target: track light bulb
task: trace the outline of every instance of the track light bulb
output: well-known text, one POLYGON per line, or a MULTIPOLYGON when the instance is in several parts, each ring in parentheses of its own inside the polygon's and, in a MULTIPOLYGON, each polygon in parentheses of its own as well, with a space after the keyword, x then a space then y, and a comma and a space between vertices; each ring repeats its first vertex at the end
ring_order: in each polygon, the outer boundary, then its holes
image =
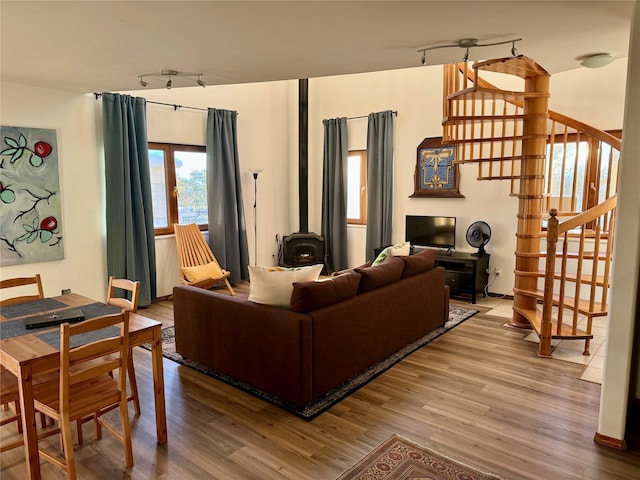
POLYGON ((426 65, 426 53, 424 50, 422 56, 421 61, 422 65, 426 65))
POLYGON ((470 56, 470 52, 469 48, 467 48, 462 60, 466 63, 467 62, 468 62, 470 56))
POLYGON ((170 77, 166 84, 166 88, 169 89, 173 88, 172 87, 172 81, 170 77))
POLYGON ((203 88, 207 86, 206 82, 205 82, 199 78, 198 79, 196 82, 199 86, 203 87, 203 88))
POLYGON ((515 46, 515 41, 512 43, 511 54, 514 58, 515 57, 519 55, 519 53, 515 46))
POLYGON ((147 87, 148 85, 149 84, 145 81, 144 81, 142 77, 140 77, 139 84, 143 87, 147 87))

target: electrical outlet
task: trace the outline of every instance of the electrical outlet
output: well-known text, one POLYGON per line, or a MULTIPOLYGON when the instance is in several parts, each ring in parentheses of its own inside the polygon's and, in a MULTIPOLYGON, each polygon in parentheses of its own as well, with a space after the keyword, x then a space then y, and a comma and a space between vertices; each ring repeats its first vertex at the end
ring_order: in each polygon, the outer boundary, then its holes
POLYGON ((496 276, 497 277, 501 276, 501 267, 495 267, 494 271, 496 276))

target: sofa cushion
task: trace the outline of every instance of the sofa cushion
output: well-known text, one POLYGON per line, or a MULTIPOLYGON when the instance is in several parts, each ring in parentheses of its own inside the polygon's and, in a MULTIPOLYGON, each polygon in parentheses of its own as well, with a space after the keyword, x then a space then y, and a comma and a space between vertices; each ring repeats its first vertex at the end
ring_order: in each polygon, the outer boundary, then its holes
POLYGON ((277 267, 249 266, 250 287, 250 291, 248 299, 253 302, 289 308, 294 282, 314 281, 317 280, 324 265, 319 264, 310 266, 289 268, 277 267))
POLYGON ((359 267, 353 270, 361 275, 361 277, 358 289, 358 294, 364 293, 376 289, 400 279, 404 267, 404 263, 400 257, 394 257, 387 260, 383 263, 376 266, 361 268, 359 267))
POLYGON ((404 267, 402 275, 402 278, 410 277, 419 273, 430 270, 434 266, 436 258, 436 254, 434 250, 426 249, 416 254, 404 257, 400 257, 404 263, 404 267))
POLYGON ((372 263, 372 265, 379 265, 386 262, 389 259, 395 256, 408 256, 410 253, 410 242, 403 242, 390 246, 389 246, 382 250, 376 259, 372 263))
POLYGON ((357 267, 344 269, 344 270, 337 271, 332 274, 332 276, 337 276, 342 275, 346 273, 353 273, 355 270, 355 268, 363 268, 371 266, 371 262, 367 262, 357 267))
POLYGON ((337 302, 353 297, 357 294, 358 287, 360 280, 360 274, 353 272, 347 272, 331 278, 327 280, 303 282, 294 282, 291 297, 291 310, 295 312, 307 313, 337 302))
POLYGON ((200 265, 189 267, 183 267, 181 270, 186 279, 190 282, 195 282, 206 279, 211 278, 217 279, 223 277, 223 272, 219 265, 215 262, 211 262, 204 265, 200 265))

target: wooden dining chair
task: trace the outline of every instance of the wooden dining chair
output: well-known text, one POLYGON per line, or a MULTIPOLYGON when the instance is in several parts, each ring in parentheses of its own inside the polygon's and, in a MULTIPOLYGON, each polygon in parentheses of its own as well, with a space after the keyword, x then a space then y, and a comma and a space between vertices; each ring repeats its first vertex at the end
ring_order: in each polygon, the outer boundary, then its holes
MULTIPOLYGON (((34 285, 37 292, 29 295, 22 294, 17 296, 0 300, 0 306, 8 306, 35 300, 43 299, 44 296, 40 273, 32 277, 19 277, 7 279, 0 281, 0 290, 22 287, 26 287, 34 285)), ((22 430, 17 392, 17 380, 15 376, 3 368, 0 368, 0 388, 2 392, 2 398, 1 403, 2 407, 5 411, 9 409, 9 405, 13 403, 14 414, 10 417, 4 419, 0 425, 4 425, 16 421, 18 422, 18 428, 21 433, 22 430), (14 397, 15 392, 15 399, 11 399, 14 397)), ((48 421, 44 415, 40 415, 41 423, 43 428, 48 425, 48 421)), ((2 446, 2 451, 22 445, 22 440, 19 444, 12 446, 2 446)), ((24 293, 24 288, 21 292, 24 293)))
POLYGON ((110 276, 107 295, 107 303, 132 312, 137 312, 140 292, 140 282, 126 279, 120 279, 110 276), (128 296, 122 297, 117 294, 123 292, 128 296))
POLYGON ((209 289, 219 282, 224 281, 227 288, 231 295, 236 295, 229 282, 230 272, 222 269, 218 263, 211 249, 205 240, 197 225, 193 223, 191 224, 174 224, 174 229, 181 272, 180 280, 182 284, 194 286, 209 289))
POLYGON ((44 298, 44 295, 40 275, 38 274, 32 277, 23 277, 7 279, 0 281, 0 289, 4 290, 9 288, 20 287, 31 285, 35 285, 37 289, 38 293, 29 295, 22 295, 6 299, 0 300, 0 306, 11 305, 44 298))
MULTIPOLYGON (((120 279, 110 275, 107 293, 107 304, 132 312, 137 312, 140 292, 140 281, 133 281, 126 279, 120 279), (119 296, 124 293, 125 296, 119 296)), ((127 362, 127 372, 129 380, 129 386, 131 394, 128 397, 128 401, 133 402, 135 415, 141 415, 141 409, 138 393, 136 377, 132 351, 130 350, 127 362)), ((82 425, 93 418, 90 416, 77 419, 76 424, 77 442, 80 446, 83 442, 83 434, 82 425)))
MULTIPOLYGON (((11 404, 14 409, 9 416, 0 421, 0 426, 2 426, 15 422, 18 435, 22 433, 22 425, 19 398, 18 382, 16 377, 12 373, 4 369, 0 371, 0 404, 8 411, 11 404)), ((3 438, 3 442, 0 446, 0 453, 23 445, 23 439, 21 435, 14 441, 8 441, 3 438)))
MULTIPOLYGON (((4 407, 13 404, 13 410, 10 415, 0 421, 0 427, 15 422, 16 424, 16 434, 8 436, 4 436, 0 445, 0 452, 2 452, 24 446, 24 439, 22 433, 22 423, 19 399, 18 379, 9 371, 4 369, 0 371, 1 382, 0 383, 0 404, 4 407)), ((42 430, 38 432, 38 438, 42 439, 59 433, 59 429, 46 429, 52 425, 52 420, 40 412, 41 424, 42 430)), ((35 386, 52 381, 57 377, 56 373, 37 374, 32 381, 35 386)))
POLYGON ((65 471, 71 480, 75 480, 77 476, 71 434, 71 422, 92 414, 94 420, 96 438, 101 439, 103 426, 124 445, 127 469, 133 466, 133 454, 127 404, 126 383, 126 366, 129 353, 129 312, 124 310, 118 314, 102 316, 74 324, 63 323, 60 327, 60 368, 58 380, 34 387, 34 403, 36 411, 42 412, 57 422, 61 430, 64 455, 64 461, 57 455, 38 446, 41 457, 65 471), (83 334, 94 334, 97 330, 113 327, 118 327, 118 333, 108 338, 98 339, 87 344, 72 348, 71 341, 75 336, 83 334), (120 431, 102 418, 102 413, 116 404, 120 414, 120 431), (108 374, 114 370, 118 371, 117 380, 108 374))
MULTIPOLYGON (((140 292, 140 281, 133 281, 126 279, 120 279, 110 276, 107 295, 107 303, 135 313, 137 312, 140 292), (118 297, 118 290, 127 292, 128 297, 118 297)), ((130 351, 128 358, 127 369, 131 394, 127 399, 133 402, 135 415, 140 415, 141 411, 132 352, 130 351)))

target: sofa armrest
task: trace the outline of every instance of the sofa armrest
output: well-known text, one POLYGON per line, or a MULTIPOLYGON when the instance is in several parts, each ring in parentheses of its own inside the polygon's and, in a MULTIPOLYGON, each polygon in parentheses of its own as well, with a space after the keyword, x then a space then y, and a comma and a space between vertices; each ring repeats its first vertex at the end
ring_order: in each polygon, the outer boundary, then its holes
POLYGON ((249 301, 246 294, 231 296, 189 286, 176 286, 173 292, 176 351, 185 357, 233 378, 267 392, 296 405, 303 405, 311 401, 311 340, 312 330, 309 316, 273 306, 263 305, 249 301))

